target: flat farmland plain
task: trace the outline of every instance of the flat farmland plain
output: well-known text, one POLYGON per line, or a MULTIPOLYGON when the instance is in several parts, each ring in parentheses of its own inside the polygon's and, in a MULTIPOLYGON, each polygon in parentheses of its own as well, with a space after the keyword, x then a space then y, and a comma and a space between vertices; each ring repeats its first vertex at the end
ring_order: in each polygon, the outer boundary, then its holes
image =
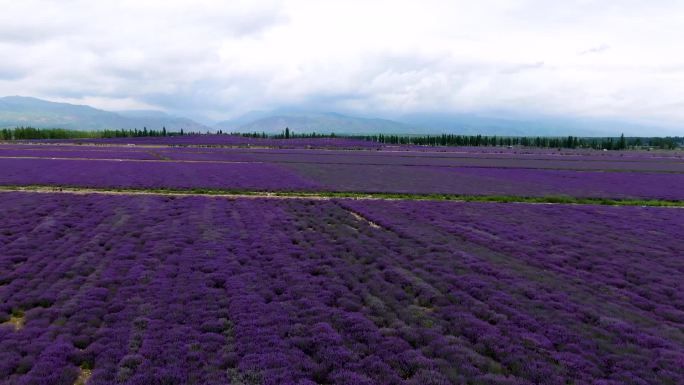
POLYGON ((684 235, 682 153, 518 152, 446 151, 424 148, 349 148, 343 140, 338 149, 175 147, 146 139, 142 145, 23 144, 0 144, 0 292, 0 384, 301 384, 429 384, 678 384, 684 382, 684 235), (458 195, 611 198, 610 204, 544 204, 447 201, 425 195, 433 192, 458 195), (371 199, 332 198, 316 192, 407 193, 402 199, 374 195, 371 199), (620 199, 666 200, 672 207, 623 206, 620 199), (192 189, 251 193, 251 198, 206 194, 192 189), (293 193, 276 200, 268 193, 281 191, 293 193))
POLYGON ((623 153, 609 154, 501 153, 411 150, 396 151, 388 148, 367 150, 292 149, 274 148, 269 149, 153 146, 146 141, 147 146, 66 145, 0 145, 0 185, 38 185, 111 188, 164 188, 274 191, 329 191, 383 193, 520 196, 534 197, 563 196, 583 198, 639 199, 683 200, 684 196, 684 160, 679 153, 623 153))

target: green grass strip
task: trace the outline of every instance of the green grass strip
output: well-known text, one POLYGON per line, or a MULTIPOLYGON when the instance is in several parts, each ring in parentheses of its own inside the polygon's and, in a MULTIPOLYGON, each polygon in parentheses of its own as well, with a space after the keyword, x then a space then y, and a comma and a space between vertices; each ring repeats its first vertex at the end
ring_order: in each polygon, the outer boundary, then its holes
POLYGON ((684 207, 684 200, 636 199, 588 198, 565 196, 524 196, 502 195, 469 195, 447 194, 420 194, 377 192, 314 191, 284 191, 209 189, 200 188, 186 189, 164 188, 102 188, 67 186, 30 185, 23 186, 11 185, 0 186, 0 192, 18 191, 31 192, 92 193, 177 195, 186 196, 199 196, 250 197, 306 199, 342 199, 399 200, 442 201, 477 202, 510 203, 597 205, 623 206, 680 207, 684 207))

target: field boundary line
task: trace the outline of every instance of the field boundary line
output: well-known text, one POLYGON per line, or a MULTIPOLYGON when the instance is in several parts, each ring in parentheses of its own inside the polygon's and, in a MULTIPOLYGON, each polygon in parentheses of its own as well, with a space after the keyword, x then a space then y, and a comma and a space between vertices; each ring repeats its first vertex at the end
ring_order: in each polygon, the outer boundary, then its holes
POLYGON ((581 198, 562 196, 542 196, 538 197, 516 196, 482 195, 384 193, 376 192, 311 191, 271 191, 249 190, 194 189, 152 188, 110 188, 38 185, 0 185, 0 192, 58 193, 83 195, 88 194, 133 195, 178 196, 196 196, 234 198, 249 198, 327 200, 338 199, 367 200, 397 200, 442 201, 465 202, 500 203, 545 204, 586 205, 630 206, 684 208, 684 200, 633 199, 581 198))

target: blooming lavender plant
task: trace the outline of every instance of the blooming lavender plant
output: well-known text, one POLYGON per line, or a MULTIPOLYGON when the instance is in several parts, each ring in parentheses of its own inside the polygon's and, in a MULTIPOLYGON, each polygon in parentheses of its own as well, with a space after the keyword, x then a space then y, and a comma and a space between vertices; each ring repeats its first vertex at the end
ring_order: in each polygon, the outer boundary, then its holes
POLYGON ((3 193, 0 209, 0 321, 18 317, 24 321, 20 329, 10 324, 0 325, 0 384, 73 384, 81 370, 93 370, 87 384, 451 384, 474 383, 499 384, 649 384, 678 383, 684 380, 682 339, 681 242, 678 237, 684 225, 678 209, 422 202, 338 201, 239 199, 200 197, 134 196, 3 193))

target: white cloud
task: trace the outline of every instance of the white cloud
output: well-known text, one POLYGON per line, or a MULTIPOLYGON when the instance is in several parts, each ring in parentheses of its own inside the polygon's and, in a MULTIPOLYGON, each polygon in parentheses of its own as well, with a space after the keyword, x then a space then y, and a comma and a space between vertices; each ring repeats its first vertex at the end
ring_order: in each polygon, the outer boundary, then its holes
POLYGON ((57 100, 81 101, 105 108, 160 108, 173 112, 218 119, 248 111, 292 105, 390 115, 424 111, 452 112, 502 110, 517 112, 659 120, 670 124, 684 123, 684 51, 678 49, 684 30, 684 4, 678 1, 610 0, 573 0, 562 2, 527 0, 316 1, 312 0, 224 1, 22 1, 0 0, 0 94, 22 94, 57 100))

